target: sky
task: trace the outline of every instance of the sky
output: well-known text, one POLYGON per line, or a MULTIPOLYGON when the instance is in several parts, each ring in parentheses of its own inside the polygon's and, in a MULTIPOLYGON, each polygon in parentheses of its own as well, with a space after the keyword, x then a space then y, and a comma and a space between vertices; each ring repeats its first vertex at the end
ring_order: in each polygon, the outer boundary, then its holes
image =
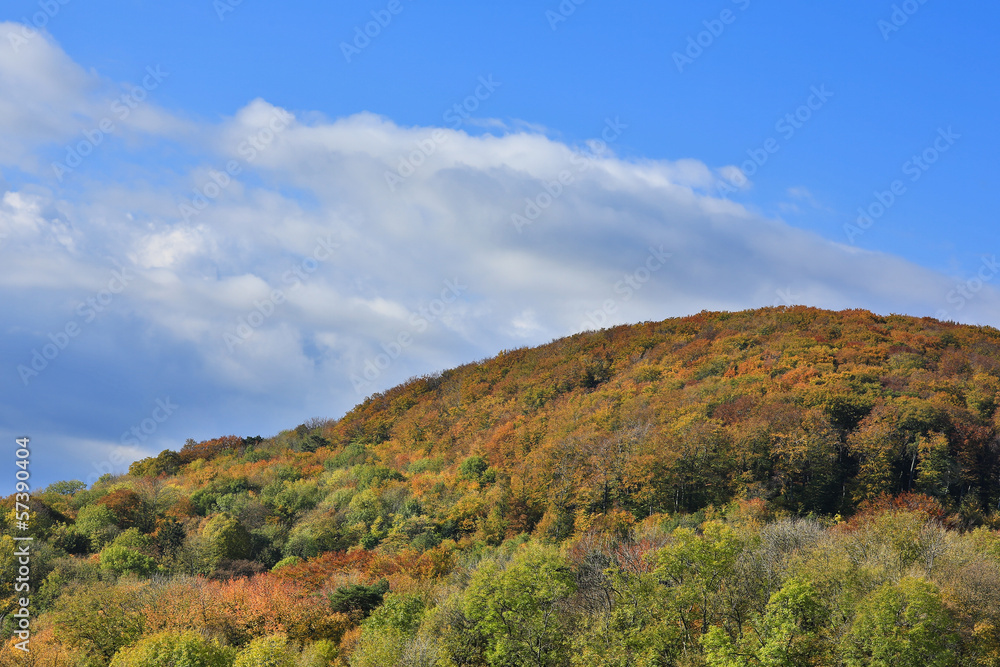
POLYGON ((800 304, 833 309, 860 308, 998 327, 997 122, 998 5, 930 0, 817 2, 722 0, 699 3, 582 0, 497 2, 181 0, 7 0, 0 11, 0 436, 12 446, 0 473, 0 493, 11 493, 15 482, 14 439, 31 437, 31 485, 125 472, 133 460, 220 435, 270 436, 315 417, 338 418, 369 395, 422 375, 591 329, 717 310, 800 304))

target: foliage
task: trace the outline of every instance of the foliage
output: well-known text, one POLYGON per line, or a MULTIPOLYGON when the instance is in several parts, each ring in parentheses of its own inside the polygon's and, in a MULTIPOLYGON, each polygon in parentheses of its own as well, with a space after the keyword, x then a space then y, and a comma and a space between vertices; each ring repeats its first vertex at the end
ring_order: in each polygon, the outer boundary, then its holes
MULTIPOLYGON (((121 650, 110 663, 110 667, 163 667, 167 665, 171 667, 230 667, 233 663, 233 650, 194 632, 187 632, 176 634, 169 632, 162 632, 145 637, 134 646, 121 650)), ((277 665, 283 666, 288 663, 245 662, 244 666, 257 665, 277 665)))
MULTIPOLYGON (((523 664, 564 666, 957 664, 1000 665, 1000 447, 1000 331, 923 319, 796 307, 700 315, 584 333, 426 376, 369 397, 338 420, 313 420, 271 438, 229 436, 185 445, 133 464, 128 475, 104 476, 90 488, 67 481, 33 494, 32 601, 40 664, 105 665, 153 636, 217 638, 236 653, 287 640, 301 667, 342 665, 471 666, 523 664)), ((0 566, 14 572, 16 543, 0 535, 0 566)), ((10 576, 0 584, 4 614, 18 601, 10 576)), ((0 520, 9 530, 16 499, 3 499, 0 520)), ((15 620, 9 615, 0 624, 0 639, 8 641, 15 620)))
POLYGON ((861 606, 853 624, 844 641, 845 663, 847 667, 951 667, 958 664, 957 638, 950 616, 936 587, 928 581, 908 577, 895 584, 885 584, 871 595, 861 606))
POLYGON ((71 481, 58 481, 51 484, 41 492, 45 494, 52 493, 60 495, 71 496, 77 492, 86 488, 88 486, 83 482, 76 479, 71 481))
POLYGON ((111 511, 116 525, 122 529, 136 528, 144 532, 152 529, 153 521, 149 507, 143 498, 133 490, 123 488, 114 491, 101 498, 98 503, 105 506, 111 511))
POLYGON ((124 546, 110 545, 100 552, 101 567, 117 574, 134 574, 143 576, 151 574, 156 571, 156 563, 154 559, 133 549, 124 546))
POLYGON ((752 632, 746 633, 735 643, 721 626, 714 626, 701 638, 708 667, 749 667, 758 665, 769 667, 794 667, 821 666, 830 664, 831 650, 824 630, 830 613, 816 591, 808 582, 792 578, 771 597, 765 613, 749 622, 752 632))
POLYGON ((141 638, 146 629, 147 616, 145 608, 149 601, 149 588, 143 585, 114 586, 103 581, 72 587, 57 598, 49 617, 60 641, 77 652, 84 660, 98 664, 107 664, 121 648, 131 645, 141 638))
POLYGON ((461 478, 481 483, 490 483, 496 480, 496 472, 490 468, 488 462, 482 457, 477 455, 469 457, 462 462, 459 467, 459 474, 461 478))
POLYGON ((296 565, 302 562, 302 559, 296 556, 290 556, 281 560, 273 566, 272 571, 276 571, 283 567, 296 565))
POLYGON ((516 667, 520 665, 560 665, 565 663, 568 653, 571 618, 559 613, 559 607, 566 602, 575 589, 573 574, 567 563, 552 550, 533 548, 520 553, 505 567, 490 563, 480 567, 470 583, 465 598, 465 612, 478 632, 484 636, 487 644, 485 655, 489 665, 516 667))
POLYGON ((155 457, 139 460, 129 466, 129 474, 136 477, 150 477, 169 476, 174 475, 179 472, 183 462, 179 454, 170 450, 165 450, 155 457))
POLYGON ((214 566, 225 560, 238 560, 248 558, 251 554, 251 536, 244 526, 235 518, 222 515, 217 515, 204 527, 203 536, 206 541, 206 547, 210 561, 214 566))
POLYGON ((383 597, 389 588, 388 582, 384 579, 371 586, 356 584, 338 587, 329 597, 330 607, 333 611, 338 612, 356 614, 362 617, 367 616, 382 603, 383 597))
POLYGON ((114 539, 120 531, 117 525, 117 518, 111 509, 105 504, 96 503, 82 508, 78 514, 75 525, 77 532, 87 538, 92 549, 99 550, 114 539))
POLYGON ((298 656, 295 650, 289 646, 287 637, 280 635, 270 635, 252 640, 236 657, 231 667, 294 667, 298 656))

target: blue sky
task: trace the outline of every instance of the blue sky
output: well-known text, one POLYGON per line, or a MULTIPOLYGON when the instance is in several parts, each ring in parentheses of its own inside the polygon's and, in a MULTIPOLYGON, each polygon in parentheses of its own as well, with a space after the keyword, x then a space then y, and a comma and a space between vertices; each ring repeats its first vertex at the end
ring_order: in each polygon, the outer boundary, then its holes
POLYGON ((995 156, 998 148, 995 27, 1000 8, 922 2, 767 3, 745 0, 689 4, 585 1, 480 3, 179 1, 172 2, 6 2, 0 13, 0 293, 5 313, 0 347, 0 438, 33 437, 35 484, 125 471, 130 460, 223 434, 270 435, 315 416, 338 417, 364 397, 412 377, 591 328, 698 312, 793 303, 905 313, 997 326, 995 156), (858 226, 859 207, 872 216, 858 226))

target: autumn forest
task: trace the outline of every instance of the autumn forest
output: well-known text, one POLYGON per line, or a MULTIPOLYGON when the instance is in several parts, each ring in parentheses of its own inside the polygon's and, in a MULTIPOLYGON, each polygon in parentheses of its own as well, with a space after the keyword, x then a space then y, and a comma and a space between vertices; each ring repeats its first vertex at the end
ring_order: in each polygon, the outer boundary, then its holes
MULTIPOLYGON (((54 667, 474 667, 1000 666, 1000 330, 894 315, 795 307, 699 315, 583 333, 416 379, 369 398, 339 419, 315 419, 269 438, 230 435, 166 450, 90 487, 72 480, 33 490, 32 641, 29 655, 14 649, 14 582, 0 581, 0 664, 54 667)), ((15 571, 14 496, 3 500, 0 571, 15 571)))

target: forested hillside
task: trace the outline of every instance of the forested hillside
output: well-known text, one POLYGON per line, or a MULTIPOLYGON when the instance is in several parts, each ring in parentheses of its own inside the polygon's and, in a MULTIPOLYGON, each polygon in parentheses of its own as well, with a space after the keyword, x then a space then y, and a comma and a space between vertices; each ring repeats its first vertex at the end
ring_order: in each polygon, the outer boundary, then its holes
MULTIPOLYGON (((28 657, 13 649, 13 617, 4 620, 0 664, 154 666, 185 654, 189 666, 503 666, 1000 665, 1000 331, 925 319, 795 307, 695 316, 584 333, 414 380, 369 398, 339 420, 314 420, 271 438, 227 436, 162 452, 92 486, 63 481, 33 495, 32 652, 28 657)), ((0 571, 14 572, 13 497, 4 500, 0 571)), ((0 582, 4 613, 16 610, 13 581, 0 582)))

